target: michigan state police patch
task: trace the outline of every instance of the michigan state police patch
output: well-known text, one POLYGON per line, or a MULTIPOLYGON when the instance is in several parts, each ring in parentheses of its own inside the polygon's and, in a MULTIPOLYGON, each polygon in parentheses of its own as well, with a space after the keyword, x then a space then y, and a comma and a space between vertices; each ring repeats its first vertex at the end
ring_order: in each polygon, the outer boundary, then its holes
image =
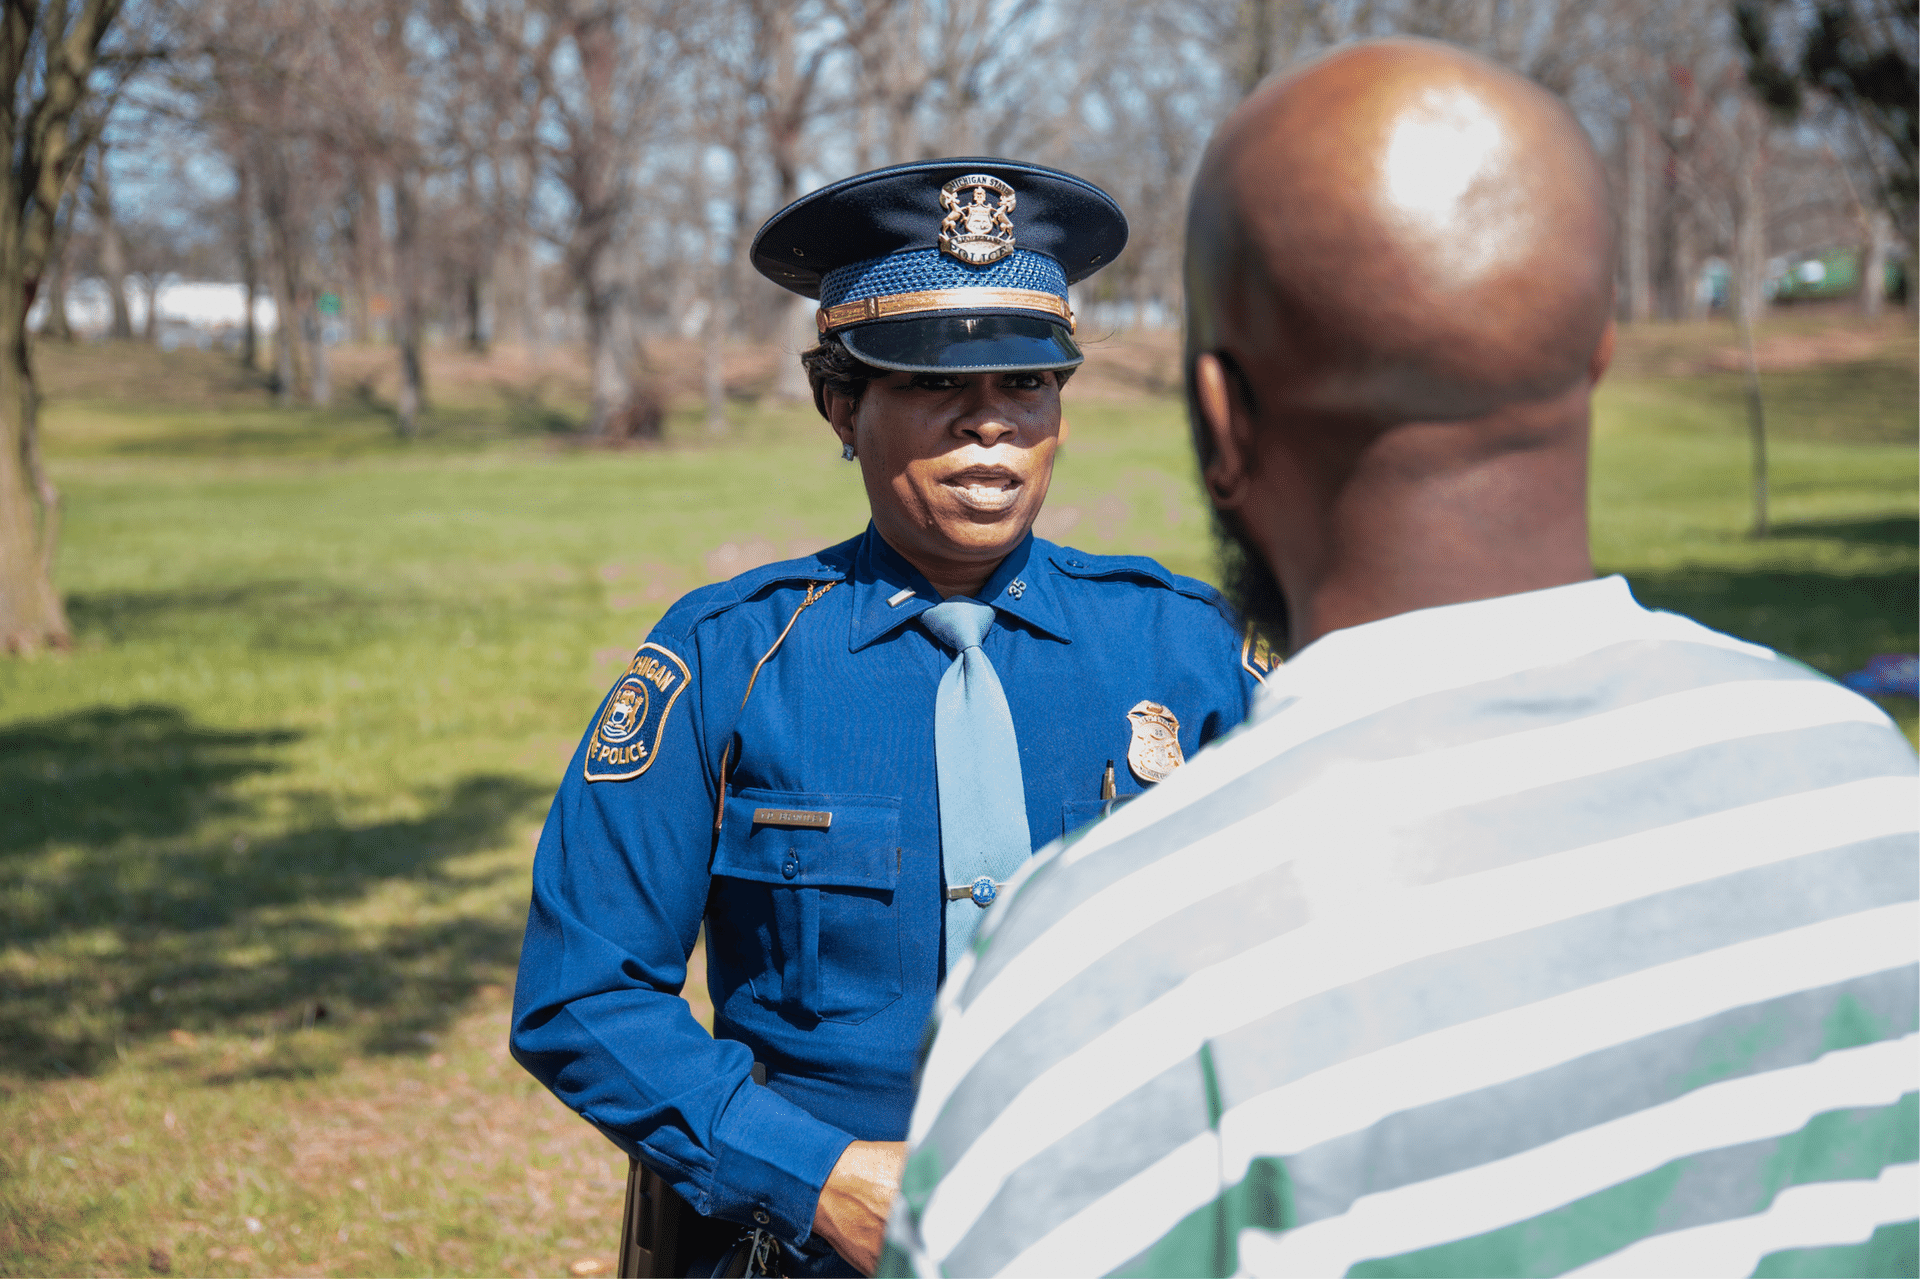
POLYGON ((656 759, 670 710, 690 679, 687 666, 678 656, 650 641, 642 645, 607 700, 588 742, 584 772, 588 782, 627 780, 643 774, 656 759))

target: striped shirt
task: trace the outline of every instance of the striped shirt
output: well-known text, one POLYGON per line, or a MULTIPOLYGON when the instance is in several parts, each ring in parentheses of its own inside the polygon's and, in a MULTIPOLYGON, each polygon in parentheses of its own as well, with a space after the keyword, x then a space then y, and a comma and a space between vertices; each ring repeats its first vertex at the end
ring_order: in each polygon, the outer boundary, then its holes
POLYGON ((1252 718, 1152 792, 1030 865, 949 981, 938 1009, 882 1274, 1443 1275, 1915 1273, 1920 807, 1913 750, 1879 708, 1802 665, 1634 601, 1623 579, 1610 579, 1400 615, 1324 636, 1269 678, 1252 718))

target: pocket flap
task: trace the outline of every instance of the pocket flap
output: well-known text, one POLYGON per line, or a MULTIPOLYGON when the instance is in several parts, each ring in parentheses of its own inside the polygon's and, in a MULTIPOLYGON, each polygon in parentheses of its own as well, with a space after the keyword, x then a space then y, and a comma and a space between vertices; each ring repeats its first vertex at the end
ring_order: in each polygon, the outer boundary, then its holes
POLYGON ((899 876, 899 799, 894 797, 783 792, 749 788, 727 797, 712 874, 793 887, 851 887, 892 890, 899 876))

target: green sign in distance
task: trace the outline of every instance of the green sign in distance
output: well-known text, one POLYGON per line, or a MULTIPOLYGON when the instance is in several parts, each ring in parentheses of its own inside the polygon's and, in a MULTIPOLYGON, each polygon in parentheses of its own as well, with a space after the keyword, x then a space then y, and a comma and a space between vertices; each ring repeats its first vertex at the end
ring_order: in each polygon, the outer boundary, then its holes
POLYGON ((341 302, 339 296, 332 292, 323 292, 318 299, 318 308, 321 313, 327 315, 338 315, 341 310, 341 302))

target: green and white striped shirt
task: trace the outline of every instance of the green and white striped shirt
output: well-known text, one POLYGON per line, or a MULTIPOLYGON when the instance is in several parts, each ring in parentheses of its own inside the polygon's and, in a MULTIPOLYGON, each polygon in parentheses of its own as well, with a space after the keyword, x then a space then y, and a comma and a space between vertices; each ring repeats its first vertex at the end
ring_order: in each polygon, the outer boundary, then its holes
POLYGON ((1176 1275, 1888 1274, 1916 1272, 1920 803, 1913 750, 1876 706, 1795 662, 1637 603, 1619 578, 1395 616, 1323 637, 1271 676, 1252 719, 1149 794, 1031 864, 948 981, 936 1018, 882 1274, 1176 1275))

